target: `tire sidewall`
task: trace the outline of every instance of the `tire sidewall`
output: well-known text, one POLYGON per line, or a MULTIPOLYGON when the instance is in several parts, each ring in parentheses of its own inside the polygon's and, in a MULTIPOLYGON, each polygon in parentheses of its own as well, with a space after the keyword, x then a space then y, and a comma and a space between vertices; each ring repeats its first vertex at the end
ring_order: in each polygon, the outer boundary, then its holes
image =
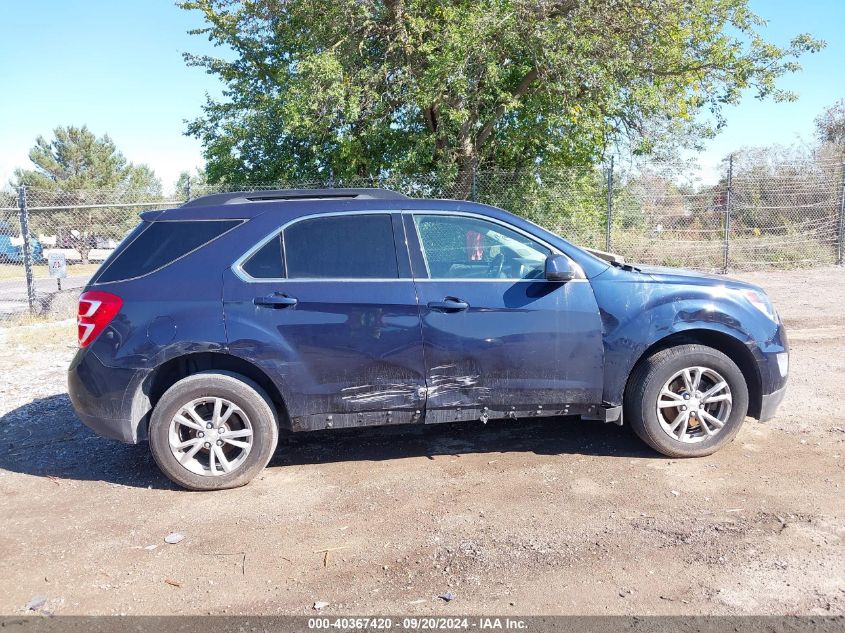
POLYGON ((255 384, 230 374, 202 372, 188 377, 174 384, 162 397, 156 405, 151 416, 149 432, 150 449, 156 462, 165 475, 175 483, 190 490, 216 490, 238 487, 246 484, 262 470, 273 456, 278 440, 278 425, 275 413, 265 393, 255 384), (203 397, 223 397, 244 410, 253 428, 253 447, 246 459, 234 472, 214 477, 199 475, 184 468, 172 453, 169 444, 169 430, 172 419, 183 406, 191 401, 203 397))
POLYGON ((724 445, 732 441, 742 426, 748 407, 748 391, 744 376, 736 364, 720 352, 697 346, 696 350, 689 353, 667 357, 651 365, 644 378, 641 401, 637 403, 637 416, 641 423, 634 425, 634 430, 650 445, 660 452, 670 456, 687 457, 710 455, 724 445), (716 435, 695 443, 686 443, 673 439, 665 432, 660 424, 657 413, 657 401, 663 386, 671 376, 684 369, 696 366, 706 367, 719 373, 728 384, 732 397, 732 405, 731 412, 723 428, 716 435))

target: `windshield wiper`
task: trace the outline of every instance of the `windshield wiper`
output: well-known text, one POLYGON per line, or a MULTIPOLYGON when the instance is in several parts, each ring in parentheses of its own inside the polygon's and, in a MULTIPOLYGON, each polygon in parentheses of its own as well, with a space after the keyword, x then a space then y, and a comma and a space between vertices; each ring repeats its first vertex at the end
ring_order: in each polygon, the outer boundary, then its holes
POLYGON ((586 251, 598 258, 609 263, 615 267, 629 271, 642 272, 639 268, 626 263, 623 257, 617 254, 590 248, 585 248, 586 251))
POLYGON ((612 266, 631 272, 643 272, 639 268, 627 263, 616 261, 611 261, 609 262, 612 266))

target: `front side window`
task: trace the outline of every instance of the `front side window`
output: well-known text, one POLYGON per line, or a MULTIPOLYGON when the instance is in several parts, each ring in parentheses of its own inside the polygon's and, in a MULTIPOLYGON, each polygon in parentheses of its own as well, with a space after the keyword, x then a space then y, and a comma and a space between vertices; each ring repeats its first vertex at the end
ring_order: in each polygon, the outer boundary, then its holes
POLYGON ((345 215, 318 217, 299 221, 285 229, 283 239, 287 278, 376 279, 398 278, 398 269, 391 217, 387 214, 352 214, 345 215))
POLYGON ((414 219, 430 278, 439 279, 543 279, 545 261, 551 250, 522 234, 507 228, 500 224, 472 217, 441 215, 415 215, 414 219))

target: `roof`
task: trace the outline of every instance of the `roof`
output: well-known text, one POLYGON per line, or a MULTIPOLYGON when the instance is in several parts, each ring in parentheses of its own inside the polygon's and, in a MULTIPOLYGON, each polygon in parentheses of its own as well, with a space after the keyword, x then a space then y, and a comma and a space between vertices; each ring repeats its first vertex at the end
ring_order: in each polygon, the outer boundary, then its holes
POLYGON ((181 207, 199 207, 238 204, 246 204, 258 202, 284 202, 318 200, 392 200, 407 199, 406 195, 386 189, 370 188, 332 188, 330 189, 287 189, 252 191, 240 191, 208 195, 197 198, 186 203, 181 207))
POLYGON ((243 219, 247 220, 270 212, 282 222, 305 215, 329 212, 353 212, 371 209, 375 211, 414 209, 470 211, 493 215, 504 212, 489 206, 465 200, 447 200, 428 198, 412 198, 388 189, 281 189, 272 191, 237 191, 201 197, 175 208, 141 212, 141 218, 149 222, 161 221, 243 219))
POLYGON ((492 207, 468 201, 424 198, 411 198, 400 193, 384 189, 364 189, 337 188, 333 189, 301 189, 233 192, 200 197, 175 208, 145 211, 140 214, 142 219, 148 221, 229 219, 250 219, 266 213, 273 213, 282 219, 330 211, 429 209, 473 210, 486 214, 493 211, 492 207))

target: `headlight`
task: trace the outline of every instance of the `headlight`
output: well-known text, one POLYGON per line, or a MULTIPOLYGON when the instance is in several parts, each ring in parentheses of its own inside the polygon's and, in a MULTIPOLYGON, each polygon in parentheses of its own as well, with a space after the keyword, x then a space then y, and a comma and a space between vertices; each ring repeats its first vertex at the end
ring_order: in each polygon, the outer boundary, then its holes
POLYGON ((742 290, 741 292, 748 302, 764 314, 771 320, 775 322, 779 321, 777 313, 765 293, 753 290, 742 290))

